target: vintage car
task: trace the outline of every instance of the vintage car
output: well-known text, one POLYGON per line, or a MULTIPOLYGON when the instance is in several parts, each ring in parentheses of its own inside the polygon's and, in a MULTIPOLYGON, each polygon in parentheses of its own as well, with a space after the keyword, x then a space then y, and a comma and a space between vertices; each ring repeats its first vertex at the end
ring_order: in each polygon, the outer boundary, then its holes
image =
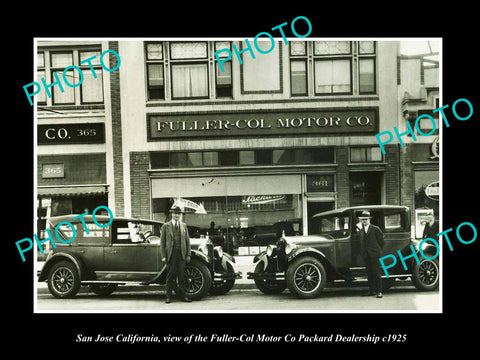
POLYGON ((267 294, 280 293, 288 287, 290 292, 301 298, 312 298, 318 296, 327 284, 331 284, 337 280, 352 282, 366 279, 366 272, 358 232, 360 228, 358 217, 364 209, 370 211, 372 216, 371 223, 380 227, 384 234, 384 255, 391 254, 398 256, 397 249, 406 257, 412 254, 411 245, 413 245, 421 264, 418 264, 412 255, 406 260, 407 270, 403 267, 402 262, 398 260, 396 266, 388 269, 389 278, 383 273, 382 284, 385 290, 392 286, 397 279, 403 280, 411 278, 414 285, 421 290, 435 290, 439 283, 439 262, 434 256, 436 249, 424 241, 422 248, 424 255, 432 259, 423 258, 418 251, 418 241, 411 240, 410 209, 404 206, 374 205, 343 208, 316 214, 312 218, 317 233, 305 236, 282 236, 275 245, 268 246, 266 250, 254 257, 255 271, 247 274, 249 279, 254 279, 257 288, 267 294))
MULTIPOLYGON (((50 231, 53 236, 61 237, 64 242, 55 241, 56 247, 50 251, 37 281, 47 281, 50 293, 57 298, 73 298, 82 286, 89 286, 94 293, 104 296, 112 293, 120 285, 135 285, 166 284, 166 265, 160 258, 160 230, 163 223, 159 221, 124 218, 115 218, 108 227, 103 228, 96 223, 104 226, 110 222, 110 216, 95 216, 95 222, 90 214, 74 220, 75 215, 51 217, 48 221, 50 231), (74 226, 74 231, 68 223, 74 226), (74 236, 74 240, 69 242, 74 236)), ((187 296, 192 299, 199 299, 208 294, 224 294, 232 288, 236 279, 241 277, 241 273, 234 273, 234 258, 204 239, 191 239, 191 259, 185 268, 186 288, 187 296)))

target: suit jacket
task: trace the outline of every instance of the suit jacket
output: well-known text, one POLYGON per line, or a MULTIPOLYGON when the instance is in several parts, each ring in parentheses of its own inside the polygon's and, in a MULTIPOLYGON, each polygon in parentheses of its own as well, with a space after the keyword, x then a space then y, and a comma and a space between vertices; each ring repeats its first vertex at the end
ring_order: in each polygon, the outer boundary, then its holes
MULTIPOLYGON (((173 221, 169 221, 164 224, 161 229, 160 239, 160 254, 162 259, 165 258, 167 262, 169 262, 173 250, 174 240, 174 228, 173 221)), ((181 251, 182 259, 186 260, 189 255, 190 257, 191 248, 188 230, 187 226, 184 222, 180 222, 181 244, 181 251)))
POLYGON ((361 243, 364 256, 368 254, 371 257, 381 257, 383 252, 384 242, 384 238, 383 233, 380 228, 374 225, 370 224, 366 235, 363 226, 359 233, 360 243, 361 243))

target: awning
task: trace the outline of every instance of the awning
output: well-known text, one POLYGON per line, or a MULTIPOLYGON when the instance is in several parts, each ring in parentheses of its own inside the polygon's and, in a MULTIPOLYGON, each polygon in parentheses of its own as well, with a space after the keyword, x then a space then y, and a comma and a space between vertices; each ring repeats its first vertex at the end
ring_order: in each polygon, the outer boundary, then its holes
POLYGON ((37 187, 37 197, 40 198, 65 197, 83 196, 90 195, 102 195, 108 193, 108 185, 90 185, 86 186, 67 186, 45 187, 37 187))

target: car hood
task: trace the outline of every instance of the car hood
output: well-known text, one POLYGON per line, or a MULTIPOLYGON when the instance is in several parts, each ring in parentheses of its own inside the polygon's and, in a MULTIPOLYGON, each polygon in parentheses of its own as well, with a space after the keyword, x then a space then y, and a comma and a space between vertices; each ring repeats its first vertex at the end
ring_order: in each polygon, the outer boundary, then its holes
POLYGON ((320 243, 333 242, 334 240, 331 236, 327 235, 304 235, 302 236, 284 236, 284 239, 288 240, 287 241, 287 242, 301 246, 309 246, 320 243))

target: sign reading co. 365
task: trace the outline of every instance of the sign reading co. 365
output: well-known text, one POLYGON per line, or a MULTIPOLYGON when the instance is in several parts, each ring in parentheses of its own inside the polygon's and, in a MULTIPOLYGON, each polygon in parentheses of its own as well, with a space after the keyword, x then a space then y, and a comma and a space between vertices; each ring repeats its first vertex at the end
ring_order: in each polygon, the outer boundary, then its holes
POLYGON ((307 111, 275 112, 269 112, 257 113, 247 112, 204 114, 149 114, 147 120, 149 140, 177 137, 204 137, 227 136, 253 136, 303 134, 329 135, 338 134, 374 134, 378 128, 378 108, 359 108, 351 110, 337 109, 318 109, 307 111))

